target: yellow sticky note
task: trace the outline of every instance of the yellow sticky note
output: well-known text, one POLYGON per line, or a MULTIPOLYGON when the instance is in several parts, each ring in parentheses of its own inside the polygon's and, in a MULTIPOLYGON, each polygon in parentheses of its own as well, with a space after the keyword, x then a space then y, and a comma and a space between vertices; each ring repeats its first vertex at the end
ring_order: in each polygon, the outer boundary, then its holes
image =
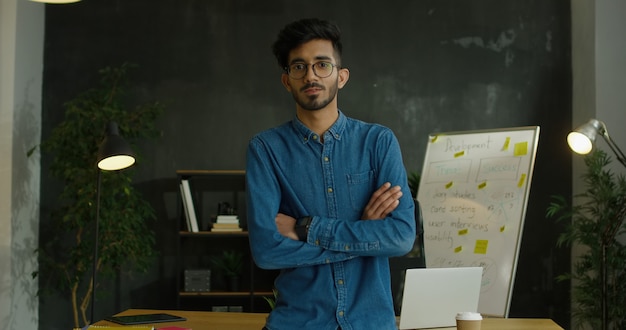
POLYGON ((455 248, 454 251, 456 253, 458 253, 462 251, 462 246, 459 246, 455 248))
POLYGON ((464 155, 464 151, 461 151, 454 154, 455 159, 456 158, 460 157, 464 155))
POLYGON ((520 179, 517 186, 520 188, 523 186, 526 178, 526 174, 524 172, 522 175, 521 173, 520 179))
POLYGON ((523 156, 527 154, 528 144, 527 142, 519 142, 521 143, 516 143, 514 147, 514 156, 523 156))
POLYGON ((488 244, 488 240, 476 240, 474 251, 475 254, 486 254, 487 252, 488 244))
POLYGON ((483 182, 478 185, 478 189, 482 189, 486 187, 487 183, 486 180, 485 182, 483 182))
POLYGON ((466 235, 468 233, 468 229, 463 229, 458 231, 458 235, 466 235))
POLYGON ((434 135, 436 136, 432 136, 430 142, 432 143, 436 142, 437 138, 438 140, 438 135, 434 135))
POLYGON ((450 182, 445 185, 445 188, 448 189, 452 187, 453 186, 453 182, 452 181, 450 182))
POLYGON ((500 232, 504 232, 506 228, 506 226, 501 226, 500 228, 500 232))
POLYGON ((504 151, 508 150, 510 142, 510 137, 507 137, 502 148, 502 151, 504 151))

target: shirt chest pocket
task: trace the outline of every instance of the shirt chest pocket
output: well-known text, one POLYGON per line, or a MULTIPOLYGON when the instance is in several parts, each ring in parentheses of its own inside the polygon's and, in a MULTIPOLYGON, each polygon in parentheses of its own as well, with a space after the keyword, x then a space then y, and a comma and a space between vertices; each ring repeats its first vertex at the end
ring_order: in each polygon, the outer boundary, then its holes
POLYGON ((375 175, 374 171, 369 171, 360 173, 352 174, 347 174, 348 191, 349 191, 351 206, 356 211, 362 211, 371 196, 371 194, 374 190, 372 187, 375 181, 375 175))

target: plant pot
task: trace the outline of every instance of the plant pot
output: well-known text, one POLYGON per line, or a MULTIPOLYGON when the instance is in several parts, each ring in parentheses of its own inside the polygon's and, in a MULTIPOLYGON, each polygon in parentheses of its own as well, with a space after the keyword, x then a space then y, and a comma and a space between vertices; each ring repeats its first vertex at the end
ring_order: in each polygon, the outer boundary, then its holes
POLYGON ((240 278, 237 276, 231 276, 226 278, 226 282, 228 291, 234 291, 232 292, 240 291, 240 278))

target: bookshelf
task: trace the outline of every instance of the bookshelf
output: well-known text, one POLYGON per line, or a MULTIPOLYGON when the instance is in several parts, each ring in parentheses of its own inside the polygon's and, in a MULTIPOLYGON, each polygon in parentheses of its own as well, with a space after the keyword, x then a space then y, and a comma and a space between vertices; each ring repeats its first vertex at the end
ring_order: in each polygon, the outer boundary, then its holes
POLYGON ((181 189, 178 201, 178 218, 176 231, 178 235, 177 270, 177 308, 191 310, 212 310, 223 311, 228 310, 248 312, 269 312, 269 305, 262 297, 272 297, 273 281, 278 272, 259 269, 254 263, 250 251, 248 237, 245 204, 245 170, 180 170, 176 171, 179 184, 186 180, 191 195, 186 197, 188 208, 191 201, 198 226, 193 226, 188 222, 189 212, 185 206, 185 192, 181 189), (212 259, 222 256, 224 251, 235 251, 242 256, 242 269, 237 283, 238 287, 233 288, 223 270, 217 268, 212 259), (216 221, 218 213, 223 212, 224 205, 228 206, 229 212, 238 215, 240 229, 236 231, 211 231, 211 224, 216 221))

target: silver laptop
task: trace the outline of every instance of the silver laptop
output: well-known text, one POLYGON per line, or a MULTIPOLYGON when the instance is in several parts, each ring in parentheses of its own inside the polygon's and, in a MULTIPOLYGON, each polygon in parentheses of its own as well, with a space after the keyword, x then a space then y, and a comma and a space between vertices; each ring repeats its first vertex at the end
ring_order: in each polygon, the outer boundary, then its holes
POLYGON ((455 317, 458 312, 477 312, 483 269, 482 267, 460 267, 458 268, 427 268, 407 269, 406 271, 400 316, 399 329, 417 329, 447 327, 454 327, 456 323, 455 317))

